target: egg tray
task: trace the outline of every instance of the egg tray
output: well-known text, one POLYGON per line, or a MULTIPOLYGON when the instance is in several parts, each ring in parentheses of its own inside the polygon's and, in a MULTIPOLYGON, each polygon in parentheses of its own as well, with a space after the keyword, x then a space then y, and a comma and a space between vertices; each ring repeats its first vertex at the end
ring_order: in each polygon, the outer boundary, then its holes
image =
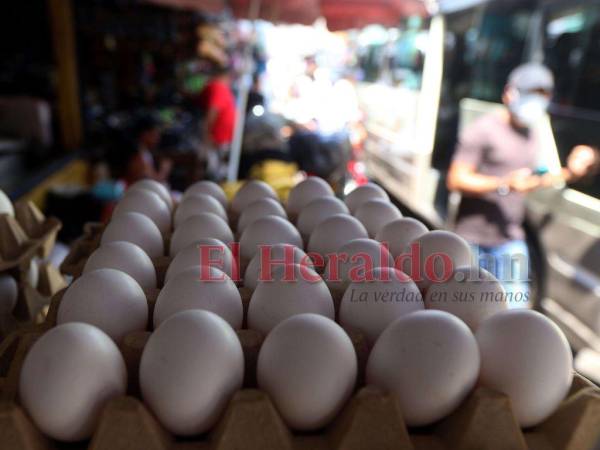
MULTIPOLYGON (((209 433, 193 438, 177 438, 168 433, 141 401, 138 379, 138 369, 142 351, 150 334, 151 314, 148 330, 128 334, 120 346, 128 371, 128 395, 111 400, 104 409, 94 434, 90 441, 73 444, 64 444, 48 439, 37 430, 18 403, 18 382, 20 370, 27 351, 39 336, 55 325, 57 310, 65 290, 54 295, 44 323, 23 328, 11 334, 0 346, 0 449, 23 450, 69 449, 118 450, 240 449, 249 450, 370 450, 385 449, 430 450, 510 450, 578 450, 591 449, 600 437, 600 389, 576 373, 571 390, 556 412, 542 424, 526 430, 520 429, 512 412, 509 397, 479 386, 452 415, 431 426, 420 428, 406 428, 400 409, 394 397, 364 383, 365 367, 369 351, 366 341, 360 333, 348 332, 355 349, 359 367, 356 392, 331 425, 314 433, 297 433, 287 428, 267 394, 258 389, 255 376, 257 359, 263 337, 259 332, 244 328, 237 331, 244 353, 246 371, 243 388, 234 395, 221 419, 209 433)), ((251 294, 250 289, 240 288, 245 317, 251 294)), ((146 291, 151 312, 159 290, 146 291)))
POLYGON ((39 265, 39 273, 38 282, 36 287, 31 286, 24 275, 18 276, 18 293, 17 302, 12 314, 0 317, 0 342, 14 331, 24 327, 27 328, 33 323, 39 323, 44 322, 49 306, 54 295, 66 287, 66 281, 56 268, 48 262, 44 262, 39 265))
MULTIPOLYGON (((244 388, 235 394, 220 421, 211 432, 196 439, 181 439, 172 436, 162 428, 140 399, 137 370, 143 347, 150 333, 154 306, 160 289, 146 290, 150 315, 148 331, 129 334, 120 347, 128 368, 128 396, 115 399, 108 404, 92 439, 75 447, 71 444, 64 448, 117 449, 262 449, 318 449, 411 449, 446 450, 523 449, 540 450, 553 449, 580 450, 592 448, 600 437, 600 389, 576 373, 569 395, 555 413, 541 425, 524 431, 520 429, 512 412, 509 397, 482 387, 477 388, 452 415, 430 427, 409 429, 404 424, 399 406, 392 396, 364 383, 364 371, 369 351, 366 341, 360 333, 348 332, 358 356, 359 368, 356 393, 331 426, 316 433, 296 433, 287 428, 267 395, 256 388, 255 370, 257 357, 263 337, 256 331, 246 329, 246 318, 252 290, 239 286, 244 310, 243 328, 237 331, 244 351, 246 366, 244 388)), ((8 402, 0 406, 0 443, 5 433, 15 436, 17 449, 49 448, 61 445, 49 441, 36 430, 16 402, 18 373, 24 356, 31 343, 44 331, 55 325, 57 309, 63 292, 54 296, 45 322, 36 329, 16 333, 10 342, 0 348, 0 401, 8 402), (10 432, 5 431, 4 423, 10 423, 10 432), (28 440, 36 442, 37 447, 28 444, 28 440)), ((87 259, 99 243, 102 228, 90 225, 82 239, 87 244, 78 250, 77 263, 82 269, 87 259)), ((171 257, 164 256, 153 260, 157 273, 158 287, 162 285, 171 257)), ((331 291, 337 315, 343 292, 331 291)))
POLYGON ((55 244, 57 235, 62 225, 58 219, 51 217, 46 217, 31 201, 19 201, 14 204, 15 217, 5 214, 0 214, 0 272, 21 268, 26 269, 34 257, 47 258, 55 244))

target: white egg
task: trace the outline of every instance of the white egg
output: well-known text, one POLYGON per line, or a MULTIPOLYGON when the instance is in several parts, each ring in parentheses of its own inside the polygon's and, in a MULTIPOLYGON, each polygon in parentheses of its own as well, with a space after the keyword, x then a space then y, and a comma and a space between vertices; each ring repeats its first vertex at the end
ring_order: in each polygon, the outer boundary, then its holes
POLYGON ((359 186, 347 195, 344 201, 353 215, 363 203, 370 200, 378 199, 389 200, 388 194, 377 184, 369 182, 369 183, 359 186))
POLYGON ((165 275, 165 283, 171 278, 186 269, 200 265, 215 267, 223 272, 233 279, 238 278, 238 274, 233 271, 237 269, 233 255, 229 247, 217 239, 209 238, 204 238, 198 240, 194 243, 178 252, 169 265, 165 275))
POLYGON ((261 275, 261 271, 264 266, 264 274, 271 276, 275 270, 282 265, 301 264, 313 268, 313 263, 303 250, 290 244, 275 244, 258 252, 251 260, 246 269, 244 276, 244 287, 254 290, 261 279, 269 278, 261 275))
POLYGON ((83 274, 94 270, 107 268, 119 270, 131 276, 143 289, 157 288, 157 282, 156 271, 151 259, 139 246, 130 242, 122 241, 114 241, 102 245, 91 254, 84 267, 83 274))
POLYGON ((262 198, 272 198, 277 200, 278 198, 272 187, 263 181, 256 180, 252 180, 245 183, 237 192, 234 196, 231 203, 231 207, 234 212, 240 215, 246 207, 253 202, 262 198))
POLYGON ((116 241, 126 241, 136 244, 152 258, 163 255, 164 251, 164 245, 163 238, 160 231, 153 221, 143 214, 132 212, 123 214, 113 218, 106 227, 102 235, 101 241, 101 245, 116 241))
POLYGON ((171 238, 170 251, 171 256, 175 255, 180 251, 201 239, 208 238, 212 238, 217 239, 226 244, 233 242, 234 238, 233 234, 227 223, 223 219, 212 213, 202 213, 189 218, 177 227, 171 238))
POLYGON ((266 338, 260 350, 257 365, 257 378, 259 387, 268 393, 285 422, 293 429, 305 431, 318 429, 328 424, 338 413, 352 394, 356 382, 357 372, 357 357, 352 343, 347 334, 333 321, 322 316, 314 314, 300 314, 285 320, 273 329, 266 338))
POLYGON ((425 304, 428 309, 442 310, 455 315, 465 322, 474 332, 482 322, 493 315, 507 309, 506 293, 501 283, 491 274, 485 270, 478 267, 458 267, 449 280, 441 283, 433 283, 427 290, 425 297, 425 304))
POLYGON ((217 421, 234 393, 242 386, 244 371, 244 357, 240 341, 232 328, 223 319, 208 311, 195 310, 180 312, 164 322, 150 337, 143 351, 140 364, 140 387, 144 401, 150 408, 165 428, 176 435, 187 436, 200 434, 210 429, 217 421))
POLYGON ((282 205, 277 201, 271 198, 262 198, 251 203, 246 207, 238 219, 237 228, 237 232, 241 234, 245 229, 245 228, 256 220, 269 215, 278 216, 287 220, 287 215, 282 205))
POLYGON ((235 329, 241 328, 243 317, 243 308, 240 294, 234 283, 225 273, 214 267, 204 266, 195 266, 184 270, 171 278, 159 293, 154 310, 154 328, 159 327, 165 320, 179 312, 186 310, 199 309, 213 312, 229 323, 235 329))
POLYGON ((400 317, 418 311, 423 310, 424 306, 421 294, 414 282, 403 273, 391 267, 380 267, 366 273, 366 280, 353 282, 348 286, 342 298, 339 313, 339 322, 345 329, 361 331, 370 345, 373 345, 382 332, 395 320, 400 317))
POLYGON ((299 214, 296 223, 297 227, 303 238, 307 240, 316 226, 324 220, 336 214, 349 214, 348 207, 338 198, 332 196, 330 197, 324 197, 313 200, 302 209, 299 214))
POLYGON ((296 314, 309 313, 315 313, 333 319, 335 315, 333 301, 330 292, 325 283, 316 272, 307 266, 296 264, 292 266, 279 267, 273 271, 273 281, 265 282, 259 282, 252 295, 248 310, 248 327, 266 334, 280 322, 296 314))
POLYGON ((125 213, 134 212, 144 214, 152 220, 163 234, 169 232, 171 228, 171 213, 168 207, 160 197, 152 191, 141 189, 134 189, 126 192, 125 196, 119 201, 113 212, 113 218, 125 213))
POLYGON ((218 200, 225 209, 227 208, 227 197, 225 193, 221 187, 217 183, 207 180, 203 180, 195 183, 188 187, 184 193, 183 199, 196 194, 206 194, 211 196, 218 200))
POLYGON ((37 427, 45 434, 60 441, 80 441, 91 437, 106 404, 113 398, 125 395, 127 379, 126 367, 120 352, 114 342, 104 333, 96 327, 82 323, 70 323, 57 326, 49 330, 36 341, 26 355, 20 374, 19 385, 19 395, 20 401, 37 427))
POLYGON ((168 207, 171 212, 173 209, 173 200, 169 191, 167 187, 157 181, 149 179, 143 179, 132 184, 128 189, 128 191, 140 189, 144 189, 152 191, 160 197, 168 207))
POLYGON ((320 255, 324 258, 328 255, 336 252, 344 245, 351 240, 361 238, 368 238, 368 234, 364 226, 355 218, 349 215, 343 214, 336 214, 326 219, 318 224, 313 231, 310 236, 307 248, 309 253, 316 253, 320 255))
POLYGON ((397 207, 387 200, 379 199, 374 199, 362 203, 355 213, 355 217, 363 224, 369 233, 369 237, 374 238, 386 224, 392 221, 402 218, 402 214, 397 207))
POLYGON ((292 215, 297 215, 306 206, 311 202, 319 198, 335 196, 333 190, 327 182, 321 178, 314 176, 310 176, 295 186, 290 192, 287 201, 287 211, 292 215))
POLYGON ((121 342, 125 335, 134 331, 142 331, 147 328, 148 320, 148 306, 146 297, 140 285, 130 276, 123 272, 113 269, 98 269, 84 274, 73 282, 65 292, 60 303, 57 314, 57 323, 82 322, 96 326, 112 338, 117 344, 121 342))
POLYGON ((42 260, 38 257, 34 257, 30 262, 25 274, 25 279, 28 284, 35 289, 38 285, 39 281, 40 264, 42 264, 42 260))
POLYGON ((388 250, 380 243, 371 239, 362 238, 352 240, 338 249, 336 257, 329 257, 323 276, 330 288, 336 290, 345 290, 350 283, 354 281, 361 281, 365 279, 365 274, 375 268, 382 267, 392 267, 394 262, 388 250))
POLYGON ((440 311, 420 311, 399 318, 386 328, 377 341, 370 354, 366 370, 367 384, 372 384, 392 393, 397 397, 404 420, 408 426, 421 426, 428 425, 450 414, 459 406, 475 386, 479 372, 480 358, 476 340, 470 330, 461 320, 450 314, 440 311))
POLYGON ((240 255, 242 260, 246 261, 250 261, 259 250, 259 246, 271 245, 283 243, 293 245, 299 247, 303 247, 303 241, 298 231, 290 222, 283 218, 270 215, 256 220, 246 227, 240 238, 240 255))
POLYGON ((14 208, 12 203, 8 196, 0 189, 0 214, 7 214, 14 217, 14 208))
POLYGON ((178 206, 175 212, 174 221, 174 226, 176 228, 187 219, 201 213, 212 213, 218 216, 222 219, 227 222, 228 220, 227 214, 224 208, 216 198, 206 194, 194 194, 184 198, 178 206))
POLYGON ((18 297, 18 286, 16 280, 11 276, 7 274, 0 274, 0 316, 6 316, 11 313, 14 309, 16 305, 18 297))
POLYGON ((403 253, 406 247, 410 242, 428 232, 427 227, 418 220, 411 218, 400 218, 389 222, 382 227, 375 237, 379 242, 386 243, 393 257, 396 258, 403 253))
POLYGON ((520 425, 526 427, 537 425, 551 415, 568 393, 573 378, 572 354, 567 340, 561 330, 550 319, 535 311, 520 309, 500 312, 482 323, 477 330, 476 335, 481 355, 480 384, 510 396, 513 411, 520 425))
POLYGON ((426 233, 410 242, 405 249, 403 257, 398 268, 410 276, 421 290, 425 290, 432 284, 448 280, 457 267, 471 265, 473 256, 469 245, 463 238, 452 232, 441 230, 434 230, 426 233))

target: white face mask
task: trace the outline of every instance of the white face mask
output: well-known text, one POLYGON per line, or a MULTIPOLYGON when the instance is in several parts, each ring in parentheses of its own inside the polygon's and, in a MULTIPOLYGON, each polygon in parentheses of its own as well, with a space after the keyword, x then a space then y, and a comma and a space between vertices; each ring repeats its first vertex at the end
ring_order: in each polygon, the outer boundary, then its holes
POLYGON ((536 93, 527 93, 523 94, 520 94, 518 98, 509 104, 509 109, 519 123, 528 127, 532 127, 534 125, 543 117, 546 112, 550 102, 546 96, 536 93))

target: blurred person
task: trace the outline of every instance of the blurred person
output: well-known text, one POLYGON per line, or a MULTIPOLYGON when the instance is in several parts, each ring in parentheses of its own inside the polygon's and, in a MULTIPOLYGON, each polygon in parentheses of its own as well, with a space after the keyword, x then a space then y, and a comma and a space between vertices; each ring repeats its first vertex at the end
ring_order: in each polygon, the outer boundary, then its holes
POLYGON ((155 118, 150 115, 146 115, 139 118, 134 128, 136 139, 134 145, 133 153, 129 159, 126 172, 126 183, 131 184, 141 179, 148 178, 164 183, 167 181, 172 169, 172 163, 170 159, 166 158, 161 158, 157 168, 155 161, 155 153, 158 148, 161 137, 161 132, 159 123, 155 118))
POLYGON ((236 102, 231 86, 230 68, 221 66, 215 66, 212 79, 206 85, 200 93, 200 105, 204 112, 203 135, 204 142, 207 148, 207 170, 212 177, 219 179, 233 139, 236 117, 236 102))
POLYGON ((246 110, 247 114, 253 113, 255 115, 259 116, 265 113, 265 98, 262 92, 261 79, 260 75, 258 73, 254 73, 252 80, 252 84, 248 94, 246 110))
POLYGON ((509 76, 502 98, 504 109, 483 115, 462 131, 449 172, 447 182, 449 190, 461 192, 462 197, 456 220, 455 231, 472 244, 480 266, 494 274, 503 284, 506 290, 510 308, 527 307, 529 302, 529 258, 523 225, 525 217, 525 194, 538 188, 550 186, 558 181, 572 182, 586 175, 594 166, 598 151, 588 146, 575 147, 568 158, 567 167, 557 174, 542 174, 547 169, 539 166, 541 151, 541 141, 535 126, 545 116, 554 88, 554 79, 549 69, 540 64, 528 63, 514 69, 509 76))

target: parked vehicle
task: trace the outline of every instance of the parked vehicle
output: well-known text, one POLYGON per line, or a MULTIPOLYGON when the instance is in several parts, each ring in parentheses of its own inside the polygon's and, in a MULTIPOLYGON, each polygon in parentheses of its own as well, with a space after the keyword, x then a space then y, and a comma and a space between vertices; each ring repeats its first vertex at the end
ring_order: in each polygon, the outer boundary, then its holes
MULTIPOLYGON (((411 51, 423 57, 402 58, 394 54, 395 47, 407 52, 405 47, 390 45, 382 58, 363 59, 364 64, 376 62, 378 79, 363 83, 359 94, 367 114, 368 141, 365 146, 365 162, 369 175, 383 185, 401 203, 438 226, 449 226, 455 204, 446 189, 445 176, 451 161, 459 129, 479 114, 499 106, 503 87, 510 71, 525 61, 542 61, 554 71, 556 88, 546 127, 544 151, 554 166, 563 165, 571 148, 578 144, 600 145, 600 1, 544 0, 535 1, 513 0, 440 2, 440 11, 421 27, 420 37, 411 51), (402 61, 404 71, 411 71, 418 75, 419 83, 394 83, 391 73, 393 59, 402 61)), ((566 332, 574 349, 600 351, 600 177, 593 180, 562 188, 541 190, 528 195, 528 244, 532 253, 533 285, 537 307, 554 318, 566 332)))

